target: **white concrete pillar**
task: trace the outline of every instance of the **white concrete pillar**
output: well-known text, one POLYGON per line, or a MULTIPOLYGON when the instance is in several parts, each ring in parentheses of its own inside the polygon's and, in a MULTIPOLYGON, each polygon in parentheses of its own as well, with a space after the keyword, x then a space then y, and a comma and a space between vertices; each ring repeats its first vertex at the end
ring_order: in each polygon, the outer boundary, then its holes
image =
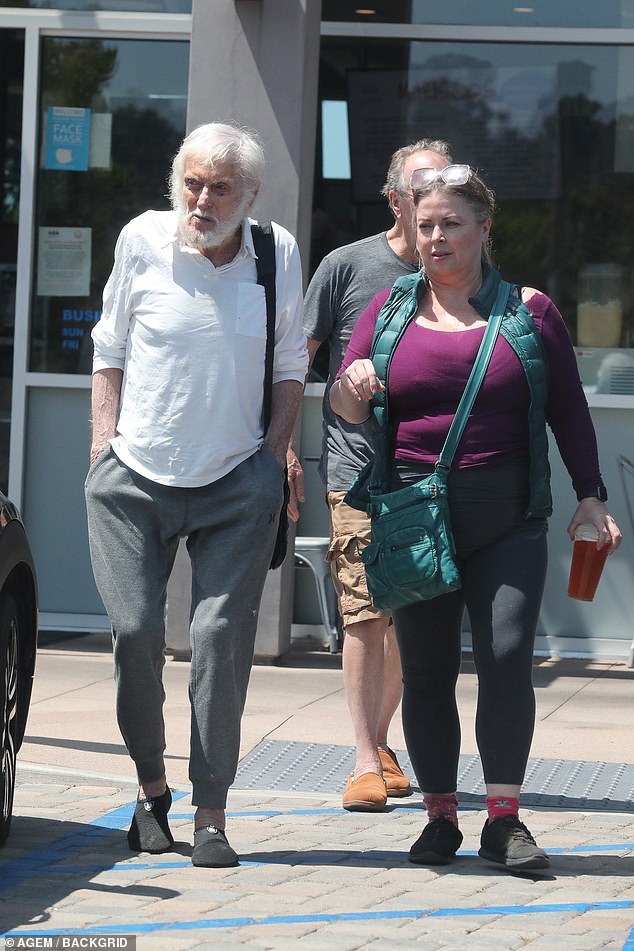
MULTIPOLYGON (((314 159, 316 131, 321 0, 193 0, 187 130, 209 121, 234 121, 257 130, 263 139, 266 157, 265 180, 253 216, 276 220, 297 237, 306 275, 309 261, 314 159)), ((294 572, 291 541, 291 554, 281 569, 269 573, 262 603, 256 645, 256 655, 260 661, 270 661, 284 653, 290 645, 294 572)), ((182 612, 189 603, 190 572, 187 557, 178 559, 170 583, 171 606, 168 610, 168 647, 177 650, 189 623, 182 612)))

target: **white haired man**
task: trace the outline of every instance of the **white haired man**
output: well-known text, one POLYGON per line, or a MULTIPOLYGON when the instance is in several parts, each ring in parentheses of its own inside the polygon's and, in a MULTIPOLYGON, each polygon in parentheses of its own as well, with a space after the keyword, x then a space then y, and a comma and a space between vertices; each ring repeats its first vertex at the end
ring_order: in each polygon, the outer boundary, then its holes
POLYGON ((91 556, 96 581, 112 626, 118 723, 138 776, 140 790, 127 842, 134 851, 165 852, 174 844, 167 817, 172 800, 165 772, 162 668, 164 661, 166 588, 180 538, 186 538, 193 576, 190 636, 192 652, 190 683, 191 733, 189 771, 195 808, 193 865, 224 868, 239 862, 225 835, 225 804, 238 764, 240 727, 252 661, 260 600, 271 558, 283 496, 286 448, 300 403, 307 362, 303 326, 302 276, 298 247, 289 232, 274 223, 277 301, 271 415, 266 435, 262 423, 266 313, 264 288, 256 283, 256 260, 248 213, 261 186, 264 158, 257 134, 230 124, 208 123, 188 134, 173 162, 170 179, 172 211, 147 211, 125 225, 116 245, 114 266, 105 289, 102 317, 94 329, 91 466, 85 483, 91 556))

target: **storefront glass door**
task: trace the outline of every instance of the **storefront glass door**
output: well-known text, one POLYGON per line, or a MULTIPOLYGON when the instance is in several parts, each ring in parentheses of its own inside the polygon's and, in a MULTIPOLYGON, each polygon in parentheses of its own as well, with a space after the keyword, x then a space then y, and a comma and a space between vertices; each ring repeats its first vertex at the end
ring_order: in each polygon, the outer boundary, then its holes
MULTIPOLYGON (((570 28, 545 31, 539 37, 500 27, 493 42, 487 27, 464 30, 461 40, 449 29, 424 36, 432 28, 382 31, 376 22, 359 31, 357 22, 342 24, 341 32, 323 23, 320 71, 320 113, 314 195, 311 273, 330 249, 390 228, 392 220, 381 192, 390 156, 401 145, 424 137, 448 139, 454 160, 478 168, 496 194, 497 208, 492 234, 494 260, 507 279, 546 291, 557 304, 568 326, 596 430, 603 478, 610 493, 609 507, 625 536, 593 605, 582 610, 565 596, 570 560, 569 520, 577 502, 553 439, 550 452, 554 511, 549 523, 549 568, 537 639, 537 649, 629 656, 632 639, 634 503, 632 444, 634 401, 634 319, 632 218, 634 214, 634 30, 622 28, 602 37, 587 27, 631 26, 630 3, 530 5, 544 21, 568 8, 570 28)), ((499 4, 452 4, 430 10, 428 4, 399 4, 403 17, 412 9, 440 19, 464 11, 464 25, 479 17, 482 25, 499 4)), ((326 373, 321 351, 313 366, 315 382, 326 373)), ((325 0, 323 17, 340 8, 325 0)))
MULTIPOLYGON (((33 208, 26 223, 24 185, 21 231, 29 230, 30 268, 22 268, 18 290, 19 324, 28 327, 15 356, 26 385, 13 388, 23 395, 22 407, 14 406, 14 428, 24 433, 23 448, 11 446, 11 484, 22 484, 21 506, 38 568, 41 624, 46 628, 93 630, 97 618, 106 621, 90 568, 83 487, 90 443, 90 380, 92 357, 91 331, 100 314, 103 288, 111 269, 117 234, 129 220, 147 209, 168 209, 167 179, 172 159, 185 133, 189 64, 189 36, 159 38, 137 36, 47 33, 39 35, 37 85, 31 79, 32 114, 25 105, 24 125, 32 127, 32 158, 28 196, 33 208), (24 459, 20 480, 15 477, 16 460, 24 459)), ((27 32, 27 60, 34 47, 27 32)))
POLYGON ((21 147, 24 53, 24 35, 21 30, 0 29, 0 284, 0 489, 6 493, 8 485, 8 473, 15 314, 21 147))

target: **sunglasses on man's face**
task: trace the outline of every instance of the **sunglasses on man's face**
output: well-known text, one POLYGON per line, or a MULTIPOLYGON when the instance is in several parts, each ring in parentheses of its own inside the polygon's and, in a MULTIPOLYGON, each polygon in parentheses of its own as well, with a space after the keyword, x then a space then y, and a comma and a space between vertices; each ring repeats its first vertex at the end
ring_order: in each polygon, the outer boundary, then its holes
POLYGON ((451 164, 440 170, 433 168, 418 168, 413 171, 410 177, 409 186, 412 191, 430 186, 440 179, 443 182, 448 185, 462 185, 467 183, 471 174, 471 169, 469 165, 461 164, 451 164))

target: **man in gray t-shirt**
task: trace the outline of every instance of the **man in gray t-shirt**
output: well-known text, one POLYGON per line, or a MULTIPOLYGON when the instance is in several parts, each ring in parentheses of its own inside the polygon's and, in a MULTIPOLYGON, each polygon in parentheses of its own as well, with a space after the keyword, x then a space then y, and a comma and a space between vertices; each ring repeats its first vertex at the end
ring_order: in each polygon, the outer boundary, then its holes
MULTIPOLYGON (((380 290, 392 285, 397 278, 418 269, 414 213, 408 181, 415 168, 426 167, 443 168, 452 162, 446 142, 422 140, 399 149, 392 157, 383 191, 395 220, 390 230, 334 250, 322 260, 311 281, 305 297, 305 327, 311 363, 322 342, 329 342, 329 372, 323 404, 324 428, 320 471, 326 485, 331 518, 331 542, 328 554, 344 627, 343 666, 346 695, 355 733, 356 762, 343 796, 343 807, 350 810, 383 811, 388 796, 407 796, 412 790, 387 742, 388 727, 401 699, 402 689, 400 659, 389 615, 374 608, 368 593, 360 553, 369 540, 370 526, 368 516, 346 505, 342 498, 372 453, 369 425, 354 426, 333 415, 327 393, 338 371, 353 328, 363 310, 380 290)), ((291 472, 300 464, 291 458, 288 465, 291 472)))
POLYGON ((355 426, 334 415, 329 402, 329 390, 342 362, 353 328, 362 311, 378 292, 393 284, 397 278, 416 270, 416 266, 408 258, 400 256, 393 250, 386 233, 383 232, 331 251, 322 261, 310 282, 305 298, 304 327, 310 344, 326 341, 328 346, 328 377, 323 402, 323 437, 320 473, 329 491, 346 491, 371 456, 371 431, 369 423, 355 426))

